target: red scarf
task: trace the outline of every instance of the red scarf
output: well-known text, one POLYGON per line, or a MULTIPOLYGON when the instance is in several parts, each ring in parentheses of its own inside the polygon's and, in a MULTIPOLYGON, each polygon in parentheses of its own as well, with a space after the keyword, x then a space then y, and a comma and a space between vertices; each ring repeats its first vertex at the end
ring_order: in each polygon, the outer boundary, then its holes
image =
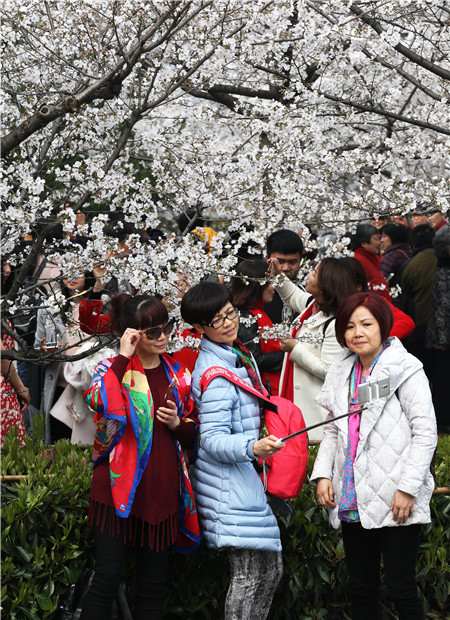
MULTIPOLYGON (((285 371, 283 377, 283 382, 281 388, 281 396, 293 402, 294 402, 294 364, 290 358, 290 354, 288 352, 285 367, 285 371)), ((306 308, 301 316, 297 320, 292 332, 292 338, 296 337, 301 330, 301 328, 305 320, 309 318, 313 313, 313 309, 315 305, 315 301, 306 308)))

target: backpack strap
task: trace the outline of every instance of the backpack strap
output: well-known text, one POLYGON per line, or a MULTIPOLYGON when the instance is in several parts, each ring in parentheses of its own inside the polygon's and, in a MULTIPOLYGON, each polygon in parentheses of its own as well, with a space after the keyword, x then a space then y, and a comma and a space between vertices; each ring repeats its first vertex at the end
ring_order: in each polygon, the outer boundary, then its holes
POLYGON ((222 367, 214 366, 205 371, 200 380, 200 389, 202 393, 204 392, 212 380, 217 377, 222 377, 228 380, 242 389, 255 396, 262 405, 266 408, 277 413, 277 407, 270 400, 267 392, 263 393, 258 392, 257 390, 250 386, 242 379, 234 373, 222 367))

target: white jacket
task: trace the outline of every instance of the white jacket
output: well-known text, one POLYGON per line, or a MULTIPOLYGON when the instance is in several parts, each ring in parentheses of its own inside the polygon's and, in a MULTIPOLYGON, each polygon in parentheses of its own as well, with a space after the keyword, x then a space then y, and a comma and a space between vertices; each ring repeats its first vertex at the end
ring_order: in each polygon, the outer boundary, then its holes
MULTIPOLYGON (((94 420, 95 412, 88 406, 83 397, 84 391, 89 388, 95 368, 102 359, 115 357, 118 350, 108 347, 104 347, 95 353, 80 360, 64 363, 64 377, 68 384, 50 411, 50 415, 62 422, 72 430, 71 439, 71 444, 80 444, 84 446, 93 445, 97 426, 94 420)), ((96 342, 90 341, 81 346, 77 351, 78 354, 95 346, 96 342)))
MULTIPOLYGON (((355 483, 358 509, 362 526, 367 529, 396 526, 390 508, 393 497, 397 489, 414 496, 415 500, 413 515, 407 520, 406 525, 430 522, 429 504, 435 483, 430 472, 430 465, 437 442, 436 422, 428 380, 418 359, 408 353, 397 338, 387 338, 388 346, 380 357, 371 374, 371 380, 390 376, 390 396, 373 402, 361 415, 360 434, 354 465, 355 483)), ((336 508, 330 509, 330 523, 334 528, 339 528, 338 509, 342 491, 343 474, 348 436, 348 418, 327 423, 311 477, 311 483, 320 478, 331 478, 335 495, 336 508)), ((331 366, 317 401, 329 411, 329 418, 338 416, 349 410, 349 382, 356 355, 346 350, 338 361, 331 366)))
MULTIPOLYGON (((305 320, 301 329, 299 342, 290 353, 290 358, 294 363, 294 379, 293 384, 294 402, 301 410, 307 426, 325 421, 326 410, 316 404, 315 400, 322 388, 326 373, 329 367, 339 356, 343 349, 337 342, 335 332, 335 319, 330 321, 330 317, 320 312, 305 320)), ((301 290, 285 277, 284 283, 276 287, 284 303, 301 314, 311 302, 311 294, 301 290)), ((311 440, 321 440, 323 435, 323 426, 309 432, 307 437, 311 440)), ((282 384, 286 368, 287 355, 285 355, 280 382, 282 384)), ((293 322, 293 328, 299 320, 293 322)))

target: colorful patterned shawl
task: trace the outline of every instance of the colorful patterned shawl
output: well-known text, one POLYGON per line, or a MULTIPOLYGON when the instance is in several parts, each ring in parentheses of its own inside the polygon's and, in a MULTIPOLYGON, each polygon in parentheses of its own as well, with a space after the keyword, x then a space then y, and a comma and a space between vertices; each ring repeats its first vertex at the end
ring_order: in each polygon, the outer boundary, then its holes
MULTIPOLYGON (((144 370, 137 355, 132 355, 121 383, 110 369, 113 359, 102 360, 96 367, 89 389, 84 394, 85 401, 96 413, 95 419, 97 428, 93 451, 93 459, 94 467, 109 455, 111 488, 116 514, 124 518, 129 516, 136 490, 149 459, 152 445, 154 413, 153 400, 144 370)), ((189 464, 195 458, 197 447, 188 455, 181 447, 180 443, 174 438, 178 456, 180 487, 180 535, 174 546, 179 550, 192 550, 193 545, 198 546, 200 539, 200 533, 195 502, 188 470, 189 464)), ((169 383, 175 378, 177 382, 175 397, 178 408, 178 415, 188 422, 198 424, 190 391, 191 378, 190 373, 173 359, 164 353, 161 357, 169 383)))

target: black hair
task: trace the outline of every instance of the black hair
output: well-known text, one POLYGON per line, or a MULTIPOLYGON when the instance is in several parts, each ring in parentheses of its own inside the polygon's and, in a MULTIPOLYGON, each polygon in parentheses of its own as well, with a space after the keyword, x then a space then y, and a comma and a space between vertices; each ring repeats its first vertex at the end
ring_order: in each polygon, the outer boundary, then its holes
POLYGON ((408 230, 404 225, 400 224, 389 223, 382 226, 379 232, 384 233, 390 239, 393 244, 400 243, 409 243, 409 239, 408 230))
POLYGON ((138 233, 138 231, 133 223, 118 220, 107 224, 103 227, 103 233, 107 236, 113 237, 118 239, 119 243, 123 243, 127 239, 127 235, 132 234, 138 233))
POLYGON ((167 237, 163 231, 161 229, 157 228, 152 228, 150 227, 146 229, 146 230, 148 237, 149 240, 158 243, 159 241, 163 241, 167 239, 167 237))
POLYGON ((321 292, 321 297, 319 305, 323 313, 327 316, 333 315, 336 313, 339 306, 346 297, 356 292, 356 285, 348 266, 339 259, 334 257, 325 257, 320 261, 317 282, 321 292))
MULTIPOLYGON (((234 229, 231 225, 228 230, 229 240, 232 246, 231 253, 235 255, 240 261, 245 260, 263 260, 262 248, 259 242, 250 237, 246 242, 242 242, 242 232, 254 233, 254 225, 250 223, 241 223, 240 228, 234 229), (253 251, 249 251, 251 247, 253 251)), ((224 257, 230 253, 230 250, 224 247, 223 252, 224 257)))
POLYGON ((240 309, 245 309, 254 308, 262 298, 263 291, 267 284, 261 284, 257 281, 265 278, 268 267, 268 263, 262 260, 246 260, 239 262, 236 268, 236 275, 232 281, 232 290, 233 304, 240 309), (251 279, 245 282, 245 278, 251 279))
POLYGON ((168 313, 167 309, 158 296, 144 295, 131 296, 125 293, 120 293, 112 297, 110 301, 111 311, 111 331, 116 335, 120 337, 127 328, 141 329, 165 324, 168 320, 168 313))
POLYGON ((2 283, 1 290, 2 295, 6 295, 9 291, 14 283, 15 277, 15 269, 8 263, 9 257, 1 257, 1 279, 2 283), (10 268, 10 273, 7 278, 4 279, 3 271, 5 264, 8 264, 10 268))
POLYGON ((192 325, 196 323, 201 324, 209 324, 214 317, 227 303, 232 301, 231 291, 225 285, 212 281, 202 281, 189 289, 183 297, 181 303, 181 317, 188 323, 192 325))
POLYGON ((351 249, 355 250, 361 247, 363 243, 370 243, 371 238, 374 234, 378 234, 378 229, 373 225, 369 223, 362 223, 357 226, 355 233, 352 235, 351 242, 351 249))
POLYGON ((282 254, 293 254, 298 253, 302 257, 303 249, 303 242, 299 235, 293 231, 288 229, 282 229, 274 232, 267 238, 266 247, 267 256, 270 257, 275 252, 282 254))
POLYGON ((86 271, 81 274, 85 279, 83 291, 80 291, 81 295, 75 291, 67 288, 63 281, 61 281, 61 291, 65 298, 65 302, 63 304, 61 308, 62 312, 65 313, 69 310, 71 301, 74 296, 79 297, 83 299, 87 297, 90 290, 95 286, 96 279, 92 271, 86 271))
POLYGON ((352 278, 354 282, 356 287, 354 292, 367 292, 369 289, 368 284, 367 277, 361 264, 356 258, 348 256, 344 257, 340 257, 339 261, 343 263, 347 269, 352 278))
POLYGON ((428 224, 422 224, 413 228, 411 232, 411 241, 413 248, 417 249, 426 246, 431 245, 433 239, 435 235, 435 230, 428 224))

